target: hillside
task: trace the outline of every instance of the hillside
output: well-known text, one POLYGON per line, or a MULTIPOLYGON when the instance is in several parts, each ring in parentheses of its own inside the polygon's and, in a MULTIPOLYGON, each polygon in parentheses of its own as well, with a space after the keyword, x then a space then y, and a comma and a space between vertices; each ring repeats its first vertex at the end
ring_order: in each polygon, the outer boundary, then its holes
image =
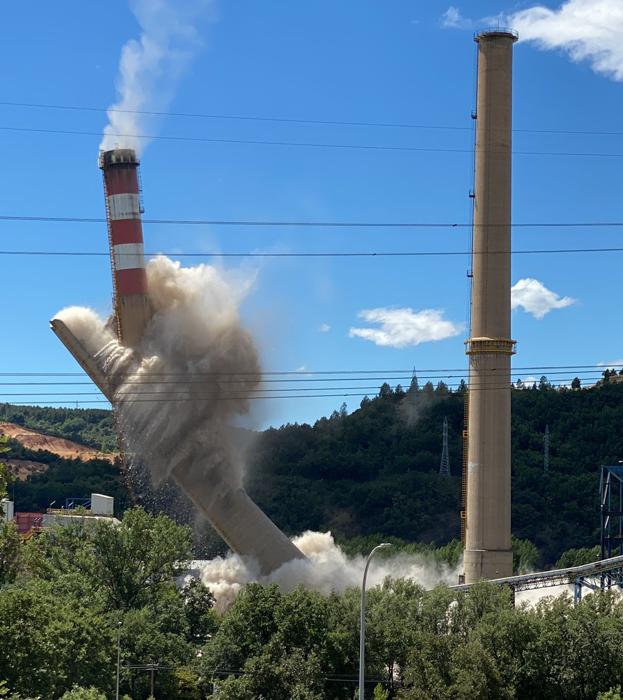
POLYGON ((50 436, 64 438, 93 448, 97 451, 106 452, 112 452, 118 449, 114 429, 114 422, 110 411, 98 409, 78 409, 29 406, 17 406, 6 403, 0 403, 0 420, 50 436))
MULTIPOLYGON (((463 394, 449 392, 444 385, 406 391, 384 385, 377 397, 363 400, 360 408, 351 414, 339 410, 311 425, 287 425, 260 433, 253 446, 246 484, 251 496, 287 533, 298 533, 306 529, 331 530, 342 541, 379 535, 407 540, 444 544, 459 535, 460 482, 463 418, 463 394), (443 417, 449 421, 451 478, 438 476, 443 417)), ((542 564, 551 564, 568 548, 593 546, 598 540, 599 515, 598 504, 599 465, 617 462, 623 455, 623 384, 608 384, 581 390, 554 389, 545 381, 537 388, 513 391, 513 529, 515 536, 533 541, 542 552, 542 564), (546 424, 551 432, 551 457, 549 474, 543 474, 543 437, 546 424)), ((105 459, 85 463, 53 456, 42 459, 40 453, 22 449, 20 456, 14 450, 7 456, 52 464, 47 473, 33 476, 26 483, 16 486, 16 494, 32 505, 71 491, 73 497, 112 487, 122 501, 126 498, 117 470, 105 459)), ((57 433, 70 430, 91 436, 106 441, 114 440, 111 415, 103 410, 89 415, 70 409, 9 407, 22 416, 23 425, 51 426, 57 433)))
POLYGON ((15 440, 27 449, 35 451, 47 451, 60 457, 72 459, 76 458, 86 461, 93 459, 105 459, 112 462, 115 454, 109 452, 105 453, 68 439, 46 434, 12 423, 0 422, 0 435, 4 435, 15 440))

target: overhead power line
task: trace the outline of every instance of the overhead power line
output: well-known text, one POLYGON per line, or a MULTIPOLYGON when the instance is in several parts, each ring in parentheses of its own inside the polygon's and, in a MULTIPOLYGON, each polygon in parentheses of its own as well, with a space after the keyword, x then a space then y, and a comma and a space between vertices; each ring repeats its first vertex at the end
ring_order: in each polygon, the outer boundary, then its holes
MULTIPOLYGON (((270 377, 281 376, 314 377, 320 375, 348 375, 351 382, 353 375, 365 375, 366 380, 391 378, 393 382, 399 379, 406 379, 411 380, 413 376, 413 368, 406 369, 369 369, 291 370, 280 371, 272 370, 260 372, 204 372, 195 374, 196 377, 212 378, 217 377, 234 377, 255 376, 270 377), (405 376, 400 377, 390 376, 397 374, 405 376), (368 375, 379 375, 372 378, 368 375)), ((512 375, 522 372, 546 371, 552 374, 561 373, 560 370, 571 372, 591 370, 604 370, 608 368, 623 367, 623 364, 603 364, 598 364, 516 366, 512 368, 512 375)), ((416 371, 417 379, 430 378, 452 378, 463 377, 468 373, 465 367, 457 368, 421 368, 416 371)), ((84 377, 84 372, 20 372, 0 372, 0 377, 84 377)), ((154 372, 149 375, 155 377, 187 377, 187 373, 161 372, 154 372)), ((130 378, 138 375, 134 373, 120 374, 121 377, 130 378)))
MULTIPOLYGON (((370 392, 361 393, 361 388, 356 387, 354 393, 347 390, 329 393, 311 393, 258 395, 240 394, 225 395, 219 394, 198 397, 194 396, 187 396, 176 398, 166 394, 151 398, 137 398, 125 399, 118 403, 128 405, 148 403, 182 403, 210 401, 274 400, 326 398, 336 398, 363 397, 370 396, 370 392)), ((78 405, 105 404, 111 405, 109 399, 81 399, 74 401, 71 397, 77 394, 68 394, 68 398, 63 401, 42 401, 46 404, 67 406, 67 404, 78 405)), ((508 388, 512 388, 510 384, 505 383, 497 385, 470 386, 469 393, 491 391, 497 391, 508 388)), ((561 388, 567 388, 572 379, 571 377, 567 382, 559 384, 549 384, 550 389, 561 388)), ((9 402, 14 405, 30 405, 31 402, 23 401, 9 402)), ((455 390, 460 387, 448 386, 449 391, 455 390)), ((374 387, 374 391, 378 391, 379 387, 374 387)), ((595 382, 602 377, 595 377, 595 382)), ((144 394, 135 394, 139 396, 144 394)))
MULTIPOLYGON (((4 106, 103 113, 116 113, 202 119, 301 124, 328 126, 336 126, 390 128, 424 130, 472 131, 472 126, 426 124, 403 122, 389 122, 365 120, 310 119, 306 118, 272 117, 256 115, 244 115, 213 113, 135 110, 77 105, 66 105, 9 101, 0 101, 0 105, 4 106)), ((531 128, 514 128, 512 132, 519 133, 577 135, 592 135, 623 136, 623 131, 611 130, 586 130, 531 128)))
MULTIPOLYGON (((623 252, 623 247, 602 247, 598 248, 565 248, 543 249, 519 249, 508 251, 482 252, 465 250, 459 251, 362 251, 306 252, 239 252, 235 253, 227 252, 144 252, 145 257, 156 257, 162 255, 174 258, 190 257, 195 258, 210 258, 214 257, 233 258, 346 258, 393 257, 445 257, 468 256, 483 254, 494 255, 570 254, 587 253, 610 253, 623 252)), ((0 256, 77 257, 110 257, 110 252, 80 251, 54 251, 0 250, 0 256)), ((115 257, 134 256, 134 253, 115 253, 115 257)))
MULTIPOLYGON (((218 226, 273 227, 336 228, 357 228, 440 229, 471 229, 474 225, 469 222, 424 222, 408 221, 398 222, 376 221, 312 221, 290 220, 269 220, 203 219, 183 219, 141 218, 143 224, 187 226, 209 225, 218 226)), ((480 228, 488 228, 509 227, 514 229, 525 228, 623 228, 623 221, 596 221, 546 222, 514 222, 510 224, 479 224, 480 228)), ((102 217, 4 215, 0 214, 0 221, 23 222, 104 224, 108 221, 102 217)))
MULTIPOLYGON (((379 384, 363 386, 321 386, 303 387, 299 386, 291 388, 283 387, 272 388, 258 387, 246 390, 238 389, 233 389, 230 395, 224 394, 222 390, 206 396, 197 397, 184 388, 190 384, 196 384, 210 390, 211 386, 196 382, 164 383, 178 387, 178 389, 152 390, 142 390, 144 386, 163 385, 157 382, 143 382, 126 385, 122 393, 118 397, 124 402, 133 397, 153 397, 164 400, 173 397, 179 397, 189 401, 223 397, 224 398, 272 398, 272 394, 283 392, 299 392, 306 395, 312 392, 327 391, 355 391, 378 392, 380 388, 379 384), (128 385, 141 388, 136 390, 128 389, 128 385)), ((101 391, 58 391, 48 392, 0 392, 0 397, 38 397, 63 396, 68 397, 102 395, 101 391)), ((469 383, 469 391, 490 389, 494 390, 508 387, 512 383, 502 383, 495 379, 469 383)), ((565 386, 571 383, 576 376, 557 377, 553 386, 565 386)), ((593 374, 581 377, 582 382, 602 380, 602 374, 593 374)), ((463 389, 463 384, 440 382, 449 390, 463 389)), ((514 380, 515 382, 522 381, 520 377, 514 380)), ((529 380, 528 384, 535 383, 529 380)), ((404 386, 403 391, 407 392, 404 386)))
MULTIPOLYGON (((180 136, 156 134, 138 134, 112 133, 107 136, 122 139, 137 139, 200 143, 215 143, 237 145, 252 145, 330 149, 376 151, 450 153, 473 154, 474 148, 453 148, 431 147, 398 146, 375 144, 355 144, 287 141, 278 140, 244 139, 180 136)), ((521 156, 584 157, 623 158, 623 153, 605 152, 538 151, 520 151, 514 150, 512 154, 521 156)), ((5 126, 0 126, 0 131, 20 133, 32 133, 79 136, 91 136, 102 137, 101 131, 91 131, 5 126)))

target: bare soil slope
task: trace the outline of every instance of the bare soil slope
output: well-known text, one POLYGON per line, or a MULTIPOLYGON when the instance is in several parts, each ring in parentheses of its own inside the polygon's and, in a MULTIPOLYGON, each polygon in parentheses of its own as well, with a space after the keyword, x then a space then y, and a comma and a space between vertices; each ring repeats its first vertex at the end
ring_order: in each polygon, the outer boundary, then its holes
POLYGON ((102 459, 113 462, 115 454, 101 452, 94 449, 77 443, 67 439, 43 434, 13 423, 0 422, 0 433, 16 440, 29 450, 44 450, 68 459, 79 458, 83 460, 102 459))

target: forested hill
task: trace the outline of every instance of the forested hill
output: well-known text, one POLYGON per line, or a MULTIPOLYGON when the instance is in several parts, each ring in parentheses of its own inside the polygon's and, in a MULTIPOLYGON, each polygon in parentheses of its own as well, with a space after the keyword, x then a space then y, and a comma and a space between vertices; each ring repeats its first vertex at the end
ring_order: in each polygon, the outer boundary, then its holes
MULTIPOLYGON (((422 390, 404 392, 384 386, 377 398, 363 401, 360 409, 349 415, 337 412, 313 425, 289 425, 262 433, 248 489, 276 521, 290 530, 331 529, 339 538, 378 533, 410 540, 445 542, 459 534, 460 486, 464 400, 462 393, 449 393, 445 386, 426 385, 422 390), (439 477, 443 417, 448 417, 451 479, 439 477)), ((544 564, 552 564, 565 549, 595 545, 599 540, 599 510, 598 505, 599 465, 623 460, 623 384, 606 384, 582 390, 553 389, 545 379, 534 389, 513 390, 513 531, 516 537, 531 539, 542 552, 544 564), (550 432, 550 473, 544 474, 543 441, 546 424, 550 432)))
MULTIPOLYGON (((288 425, 259 434, 251 453, 246 487, 262 508, 288 533, 297 533, 307 529, 331 530, 340 539, 378 535, 399 537, 406 540, 444 543, 459 535, 460 487, 464 393, 450 391, 441 383, 436 389, 429 383, 422 388, 411 387, 408 391, 383 385, 377 397, 364 399, 359 409, 348 415, 344 409, 311 425, 288 425), (451 478, 438 475, 444 417, 448 417, 451 478)), ((551 564, 566 548, 591 546, 598 542, 599 511, 598 502, 599 465, 623 460, 623 384, 607 383, 588 389, 553 389, 545 379, 535 389, 513 390, 513 534, 533 541, 542 552, 544 564, 551 564), (549 474, 543 472, 543 436, 548 424, 551 442, 549 474)), ((110 412, 6 406, 0 406, 0 418, 99 447, 114 447, 113 425, 110 412)), ((51 477, 72 491, 71 496, 79 496, 71 475, 81 470, 65 464, 61 476, 52 468, 47 473, 31 477, 33 483, 18 489, 23 495, 50 492, 44 485, 51 477)), ((79 488, 89 489, 83 478, 79 488)))

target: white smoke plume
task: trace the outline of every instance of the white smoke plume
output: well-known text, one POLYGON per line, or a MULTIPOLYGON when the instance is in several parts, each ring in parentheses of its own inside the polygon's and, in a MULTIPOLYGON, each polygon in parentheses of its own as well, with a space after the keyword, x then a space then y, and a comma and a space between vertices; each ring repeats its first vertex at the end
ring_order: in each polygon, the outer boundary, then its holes
MULTIPOLYGON (((266 577, 260 577, 253 561, 245 560, 237 555, 231 554, 208 561, 194 562, 193 567, 202 581, 213 593, 217 602, 217 609, 222 611, 229 607, 242 587, 249 582, 277 583, 282 591, 287 592, 301 584, 324 594, 339 593, 349 588, 360 587, 366 559, 361 556, 349 557, 336 545, 331 533, 308 532, 293 539, 294 543, 307 558, 290 561, 266 577)), ((387 577, 411 579, 430 589, 439 583, 456 584, 460 567, 453 569, 445 565, 434 564, 424 555, 391 554, 386 558, 377 557, 370 567, 367 584, 371 587, 381 584, 387 577)))
POLYGON ((107 113, 109 122, 105 129, 100 149, 107 150, 118 147, 133 148, 140 154, 150 140, 137 137, 153 129, 157 116, 144 113, 164 111, 172 100, 177 83, 201 47, 201 42, 196 27, 198 20, 207 14, 213 6, 213 0, 130 0, 130 7, 137 20, 141 30, 139 38, 129 40, 122 48, 116 85, 118 97, 107 113))
POLYGON ((235 416, 249 412, 249 396, 259 387, 261 372, 257 352, 251 336, 241 325, 238 313, 239 303, 250 287, 249 280, 240 280, 206 264, 186 269, 165 257, 158 257, 147 264, 147 277, 154 314, 137 354, 121 345, 103 321, 92 310, 73 307, 60 312, 58 316, 81 339, 85 339, 113 389, 117 416, 127 451, 148 464, 153 482, 159 485, 181 463, 204 501, 220 489, 241 486, 244 456, 232 434, 232 422, 235 416))
POLYGON ((557 10, 540 5, 522 10, 509 16, 504 22, 519 32, 520 40, 535 42, 538 47, 545 49, 559 49, 565 51, 576 62, 587 61, 594 71, 618 81, 623 81, 623 2, 619 0, 566 0, 557 10))

